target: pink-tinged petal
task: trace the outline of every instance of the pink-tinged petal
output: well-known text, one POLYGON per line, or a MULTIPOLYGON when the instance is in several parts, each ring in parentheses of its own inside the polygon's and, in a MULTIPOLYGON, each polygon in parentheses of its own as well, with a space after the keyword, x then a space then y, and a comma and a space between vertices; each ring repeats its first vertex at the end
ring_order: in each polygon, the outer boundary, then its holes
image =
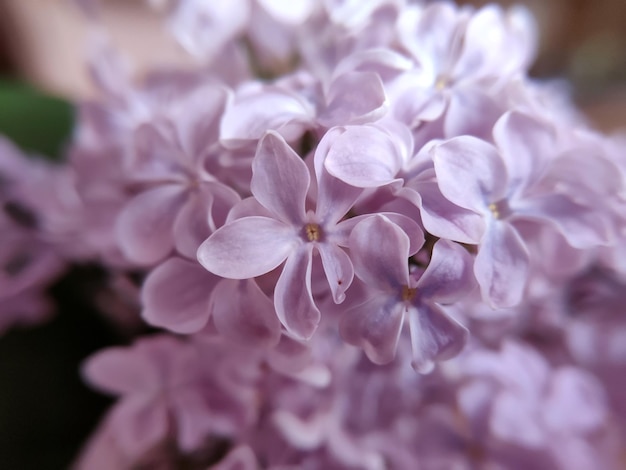
POLYGON ((174 245, 173 234, 174 221, 180 209, 186 201, 188 194, 183 188, 177 185, 164 185, 139 194, 126 205, 117 219, 115 228, 117 240, 124 255, 130 260, 138 264, 147 265, 156 263, 172 251, 174 245))
POLYGON ((477 254, 474 265, 474 272, 481 289, 482 297, 494 307, 499 308, 513 307, 521 301, 524 291, 528 275, 529 255, 526 246, 515 229, 508 222, 492 221, 488 227, 477 254))
POLYGON ((226 105, 228 94, 225 88, 216 83, 210 83, 189 93, 176 101, 172 119, 175 123, 181 147, 190 159, 190 163, 196 162, 205 155, 207 150, 218 142, 219 134, 219 120, 226 105))
POLYGON ((434 147, 433 152, 434 167, 441 192, 448 200, 461 207, 481 213, 486 213, 489 204, 499 200, 504 196, 507 182, 507 176, 503 161, 493 146, 486 142, 470 136, 463 136, 452 139, 434 147))
POLYGON ((547 396, 542 405, 542 415, 547 426, 556 433, 588 433, 598 429, 606 422, 608 409, 607 400, 603 388, 595 377, 584 371, 571 366, 565 366, 558 369, 551 378, 547 396))
POLYGON ((497 122, 493 130, 494 140, 506 165, 510 188, 514 192, 520 191, 524 188, 532 186, 545 171, 550 161, 556 145, 556 137, 552 128, 533 117, 519 112, 508 112, 497 122))
POLYGON ((429 264, 416 285, 422 297, 438 303, 451 303, 461 299, 470 292, 475 286, 473 271, 473 259, 466 249, 456 243, 441 238, 434 246, 429 264))
POLYGON ((315 304, 312 296, 311 285, 312 251, 312 244, 307 244, 292 252, 288 257, 274 292, 274 303, 278 317, 289 333, 298 339, 309 339, 315 331, 320 320, 320 313, 315 304))
POLYGON ((541 426, 535 403, 531 400, 517 396, 511 393, 503 393, 495 398, 493 405, 489 424, 494 437, 505 442, 520 444, 530 449, 536 449, 545 445, 547 436, 541 426))
POLYGON ((308 124, 312 121, 314 113, 310 105, 305 102, 298 96, 274 87, 263 87, 263 88, 237 99, 233 105, 228 108, 223 115, 220 127, 220 140, 227 147, 233 147, 260 139, 268 130, 276 130, 290 140, 299 136, 308 124))
POLYGON ((335 177, 329 174, 323 165, 329 149, 335 137, 341 135, 344 131, 340 128, 335 128, 328 131, 317 146, 314 156, 314 166, 317 184, 316 214, 323 225, 333 225, 343 218, 352 207, 354 203, 362 192, 362 189, 347 184, 335 177))
POLYGON ((108 393, 121 395, 154 389, 159 383, 158 373, 152 365, 148 357, 123 347, 112 347, 99 352, 88 358, 82 367, 82 374, 88 383, 108 393))
POLYGON ((374 126, 355 126, 346 128, 344 133, 335 137, 329 148, 324 165, 330 174, 351 185, 362 188, 383 186, 397 180, 397 175, 403 164, 402 154, 395 144, 390 134, 381 129, 374 126))
POLYGON ((126 454, 135 458, 140 457, 152 448, 165 439, 168 433, 168 414, 165 404, 155 399, 149 400, 146 396, 130 395, 116 404, 110 415, 110 425, 114 428, 116 441, 126 454))
POLYGON ((336 67, 334 71, 334 76, 338 76, 345 73, 353 71, 367 71, 377 73, 383 80, 390 79, 401 73, 406 72, 412 69, 414 65, 412 60, 407 57, 392 50, 380 47, 354 52, 342 60, 336 67))
MULTIPOLYGON (((425 239, 424 233, 421 227, 413 219, 401 214, 393 212, 380 212, 376 215, 384 216, 396 225, 400 227, 409 238, 409 250, 408 255, 411 256, 418 252, 423 246, 425 239)), ((363 215, 354 217, 343 221, 338 224, 332 235, 332 241, 340 246, 349 247, 349 238, 351 233, 355 226, 365 219, 372 217, 373 214, 365 214, 363 215)))
POLYGON ((381 78, 374 72, 348 72, 337 77, 331 84, 327 96, 327 107, 318 118, 318 122, 322 125, 329 128, 337 125, 360 124, 377 120, 386 112, 386 97, 381 78))
POLYGON ((390 295, 383 293, 378 293, 362 304, 349 309, 342 317, 340 321, 340 332, 345 341, 351 344, 362 348, 369 359, 376 364, 385 364, 394 359, 402 327, 406 307, 398 299, 396 295, 390 295))
POLYGON ((277 345, 281 336, 280 322, 275 312, 273 303, 260 289, 254 280, 224 280, 220 282, 214 291, 211 300, 211 309, 215 326, 220 333, 229 340, 254 347, 267 348, 277 345))
POLYGON ((246 279, 262 275, 272 270, 278 266, 293 252, 299 241, 298 235, 294 229, 272 218, 253 216, 236 220, 220 228, 214 233, 199 247, 197 255, 199 262, 209 271, 219 276, 234 279, 246 279))
POLYGON ((254 197, 248 197, 235 205, 229 212, 226 219, 226 223, 229 223, 237 219, 253 216, 261 216, 269 218, 273 217, 272 213, 258 202, 254 197))
POLYGON ((143 306, 142 317, 151 325, 165 328, 176 333, 187 334, 196 332, 202 329, 206 324, 210 315, 209 299, 220 278, 208 272, 197 263, 178 258, 171 258, 152 270, 145 280, 142 291, 142 302, 143 306))
POLYGON ((469 135, 485 140, 491 140, 493 127, 504 111, 503 106, 490 95, 479 90, 474 86, 467 87, 456 87, 451 96, 444 120, 444 135, 451 138, 456 136, 469 135))
POLYGON ((352 263, 345 251, 334 244, 330 243, 320 243, 318 248, 326 277, 330 288, 333 294, 333 301, 338 304, 345 300, 345 291, 351 285, 354 275, 354 271, 352 263))
POLYGON ((192 192, 189 197, 188 201, 183 206, 179 212, 174 222, 173 232, 175 247, 178 253, 189 259, 193 259, 201 243, 209 237, 211 230, 209 226, 209 215, 211 202, 211 198, 206 195, 199 192, 192 192))
POLYGON ((408 199, 420 208, 421 219, 425 229, 433 235, 462 243, 478 244, 485 230, 485 222, 483 216, 469 210, 460 207, 452 203, 443 196, 436 181, 429 181, 410 184, 411 187, 404 188, 398 195, 408 199))
POLYGON ((240 199, 237 193, 228 187, 219 183, 206 183, 197 191, 191 192, 187 203, 181 209, 174 223, 174 240, 176 250, 182 255, 190 259, 194 259, 198 248, 210 235, 214 231, 225 223, 230 210, 240 199))
POLYGON ((252 166, 253 174, 250 187, 253 194, 260 203, 275 214, 282 220, 290 222, 295 225, 301 225, 305 218, 305 202, 310 183, 309 171, 304 162, 282 137, 274 132, 269 132, 260 142, 252 166))
POLYGON ((465 346, 469 334, 468 330, 455 320, 450 317, 440 308, 434 305, 420 302, 408 311, 408 318, 411 336, 412 354, 412 367, 418 372, 424 374, 431 372, 436 362, 449 359, 458 355, 465 346))
POLYGON ((596 212, 587 207, 572 201, 568 196, 561 194, 552 194, 544 196, 529 198, 516 202, 512 208, 515 218, 537 220, 551 225, 561 233, 570 245, 576 248, 584 249, 607 244, 610 238, 606 220, 601 213, 596 212))
POLYGON ((281 23, 285 23, 289 25, 301 25, 312 14, 315 9, 316 2, 313 0, 302 0, 297 2, 293 2, 289 0, 257 0, 260 5, 273 17, 281 23))
POLYGON ((251 448, 245 445, 239 445, 232 450, 218 463, 212 466, 207 470, 258 470, 259 466, 257 463, 256 457, 251 448))
POLYGON ((381 215, 373 215, 358 223, 353 230, 350 236, 349 243, 350 253, 357 276, 373 289, 380 290, 396 291, 409 282, 408 258, 409 254, 409 238, 403 230, 387 218, 381 215))
POLYGON ((130 176, 135 180, 156 182, 182 180, 183 174, 179 172, 180 166, 179 157, 182 152, 177 146, 172 134, 172 127, 165 122, 145 123, 138 126, 132 134, 131 150, 127 164, 130 176))

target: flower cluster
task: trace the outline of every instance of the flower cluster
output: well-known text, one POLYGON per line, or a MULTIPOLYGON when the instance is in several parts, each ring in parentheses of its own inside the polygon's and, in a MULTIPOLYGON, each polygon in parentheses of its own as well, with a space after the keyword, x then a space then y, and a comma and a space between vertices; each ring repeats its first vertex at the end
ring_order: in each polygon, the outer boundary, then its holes
POLYGON ((3 248, 0 305, 21 321, 29 318, 44 278, 48 283, 63 262, 97 261, 110 271, 133 280, 137 316, 164 332, 95 354, 82 369, 89 384, 119 397, 77 462, 77 468, 348 469, 524 468, 563 469, 618 468, 623 449, 626 322, 622 292, 626 279, 626 165, 622 141, 595 133, 570 105, 564 88, 532 80, 526 75, 535 51, 535 28, 526 10, 488 6, 475 10, 444 2, 243 0, 224 2, 178 0, 156 3, 173 35, 199 64, 191 70, 160 71, 135 81, 123 60, 102 35, 94 39, 90 69, 101 94, 78 107, 78 126, 64 166, 46 168, 14 158, 15 149, 0 148, 3 248), (28 263, 14 259, 26 245, 28 263))

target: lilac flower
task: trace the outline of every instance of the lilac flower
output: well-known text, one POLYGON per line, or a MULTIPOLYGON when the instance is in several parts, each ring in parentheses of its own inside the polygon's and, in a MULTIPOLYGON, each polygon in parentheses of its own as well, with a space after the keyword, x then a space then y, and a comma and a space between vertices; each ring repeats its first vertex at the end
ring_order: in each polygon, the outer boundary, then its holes
POLYGON ((439 189, 448 200, 475 213, 473 225, 483 232, 474 270, 484 298, 495 307, 509 307, 518 304, 521 300, 528 273, 529 256, 526 247, 515 226, 516 221, 525 219, 550 225, 560 231, 572 246, 583 248, 605 243, 607 234, 604 221, 587 207, 577 202, 567 195, 542 191, 540 181, 550 164, 554 139, 549 128, 530 116, 512 112, 504 115, 493 130, 497 147, 472 137, 461 136, 436 146, 432 152, 439 189))
POLYGON ((462 247, 446 241, 439 241, 435 247, 429 266, 421 276, 410 273, 408 268, 409 242, 407 235, 397 226, 383 216, 374 216, 359 223, 354 229, 350 237, 351 255, 354 261, 357 274, 371 289, 370 298, 364 303, 349 310, 342 319, 341 328, 342 335, 348 342, 362 347, 370 359, 377 363, 385 363, 393 359, 403 324, 406 318, 409 324, 413 354, 412 365, 419 372, 426 373, 433 369, 435 361, 448 359, 458 354, 464 346, 467 336, 467 330, 443 311, 437 303, 449 303, 461 298, 471 286, 469 255, 462 247))
POLYGON ((205 268, 219 276, 234 279, 247 279, 267 273, 286 261, 274 293, 274 301, 278 317, 289 332, 300 338, 309 338, 313 333, 321 317, 313 299, 311 289, 311 273, 313 249, 320 254, 330 289, 336 303, 342 302, 353 277, 352 262, 340 246, 347 243, 340 222, 358 196, 359 191, 322 175, 322 169, 315 168, 319 186, 316 212, 305 212, 305 203, 310 181, 309 171, 304 163, 277 133, 270 132, 261 140, 253 164, 252 193, 270 214, 245 217, 233 221, 218 230, 202 244, 198 251, 198 259, 205 268))

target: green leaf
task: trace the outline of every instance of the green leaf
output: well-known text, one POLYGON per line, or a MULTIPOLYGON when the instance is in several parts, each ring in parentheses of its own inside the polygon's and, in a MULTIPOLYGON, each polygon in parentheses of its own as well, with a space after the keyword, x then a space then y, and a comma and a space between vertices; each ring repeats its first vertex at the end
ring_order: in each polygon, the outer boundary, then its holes
POLYGON ((16 82, 0 79, 0 133, 5 135, 26 152, 40 155, 58 160, 62 158, 73 129, 74 114, 72 105, 64 100, 44 94, 23 83, 16 82))

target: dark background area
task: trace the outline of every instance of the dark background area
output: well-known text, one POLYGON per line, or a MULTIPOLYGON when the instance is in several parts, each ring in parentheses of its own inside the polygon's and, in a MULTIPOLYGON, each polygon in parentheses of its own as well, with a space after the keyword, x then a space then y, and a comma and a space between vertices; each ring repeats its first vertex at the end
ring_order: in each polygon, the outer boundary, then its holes
MULTIPOLYGON (((15 329, 0 337, 0 470, 54 470, 68 467, 109 403, 109 399, 90 390, 81 382, 79 364, 91 353, 108 345, 124 343, 124 339, 94 308, 92 300, 105 281, 105 274, 95 266, 74 267, 49 291, 57 304, 57 314, 43 325, 27 329, 15 329)), ((73 118, 71 101, 89 94, 89 86, 82 75, 73 73, 81 70, 81 52, 67 50, 67 33, 78 16, 62 13, 72 7, 69 0, 0 0, 0 133, 7 135, 28 152, 59 158, 71 134, 73 118), (52 12, 47 31, 38 29, 48 12, 52 12), (79 65, 74 68, 65 65, 73 55, 79 65)), ((539 57, 532 74, 541 77, 563 77, 573 82, 576 99, 597 126, 603 130, 626 129, 626 0, 526 0, 527 5, 537 14, 542 38, 539 57)), ((135 37, 131 48, 138 59, 143 57, 136 30, 129 36, 124 18, 149 17, 136 0, 109 0, 110 12, 106 17, 122 48, 129 37, 135 37)), ((81 28, 76 26, 76 48, 82 47, 81 28)), ((145 35, 149 40, 156 29, 146 22, 145 35)), ((169 52, 164 52, 163 60, 168 60, 169 52)), ((487 2, 474 1, 465 3, 482 4, 487 2)))

